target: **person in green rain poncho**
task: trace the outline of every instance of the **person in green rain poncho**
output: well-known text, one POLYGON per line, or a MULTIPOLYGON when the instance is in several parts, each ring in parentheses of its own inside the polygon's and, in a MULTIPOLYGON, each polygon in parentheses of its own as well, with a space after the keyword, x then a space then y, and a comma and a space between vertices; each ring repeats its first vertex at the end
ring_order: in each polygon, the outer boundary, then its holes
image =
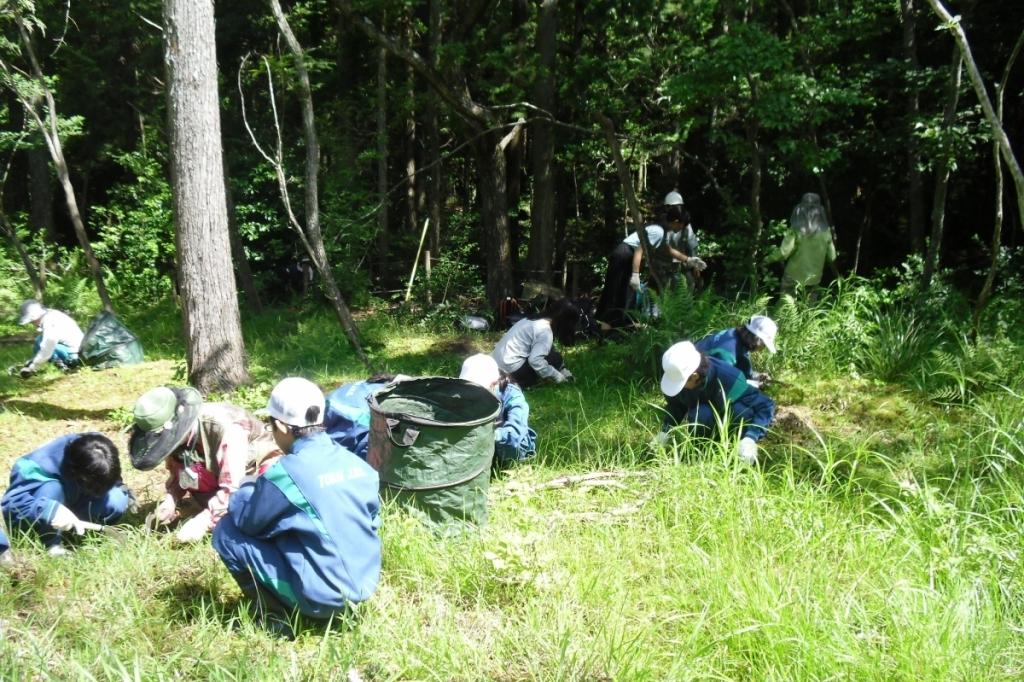
POLYGON ((780 247, 769 254, 766 264, 786 259, 781 289, 783 294, 807 293, 813 298, 817 287, 821 280, 825 262, 832 263, 836 258, 836 251, 827 218, 819 196, 813 193, 806 193, 794 209, 790 221, 790 227, 780 247))

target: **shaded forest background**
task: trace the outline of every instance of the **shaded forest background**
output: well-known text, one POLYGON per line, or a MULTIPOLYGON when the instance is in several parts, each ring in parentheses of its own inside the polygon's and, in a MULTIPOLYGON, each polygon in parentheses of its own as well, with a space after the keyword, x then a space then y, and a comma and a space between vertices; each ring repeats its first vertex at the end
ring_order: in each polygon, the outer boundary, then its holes
MULTIPOLYGON (((957 90, 949 87, 958 52, 952 37, 923 0, 639 1, 602 0, 367 2, 313 0, 289 3, 284 10, 307 56, 320 142, 321 221, 329 260, 345 296, 355 302, 404 288, 427 219, 432 268, 429 297, 434 302, 465 296, 494 301, 527 280, 546 281, 578 294, 599 286, 606 255, 632 226, 598 116, 614 121, 639 196, 650 216, 667 190, 681 190, 696 227, 713 286, 721 290, 773 287, 778 273, 759 267, 761 256, 779 240, 793 205, 807 190, 822 193, 836 227, 840 272, 866 274, 902 265, 922 269, 935 219, 945 217, 938 262, 969 295, 977 293, 989 264, 996 198, 992 144, 978 101, 965 75, 957 90), (936 182, 948 163, 952 173, 944 203, 936 182)), ((135 306, 168 296, 175 260, 167 166, 166 100, 160 0, 99 0, 87 3, 41 3, 33 8, 39 26, 32 37, 57 105, 71 182, 115 300, 135 306)), ((295 64, 266 3, 222 0, 215 5, 224 155, 233 221, 256 281, 246 298, 283 299, 293 278, 285 271, 305 255, 283 210, 274 173, 253 145, 241 111, 260 144, 274 147, 276 111, 295 212, 301 215, 304 142, 295 64)), ((33 257, 52 278, 76 263, 74 233, 46 149, 18 101, 7 93, 1 146, 10 163, 3 194, 3 211, 33 257)), ((954 2, 992 97, 1024 29, 1024 3, 954 2)), ((1007 80, 1005 127, 1016 150, 1024 134, 1023 64, 1007 80)), ((1022 238, 1012 185, 1007 182, 1002 267, 1012 269, 1022 238)), ((13 65, 21 56, 15 32, 8 30, 4 59, 13 65)), ((426 301, 428 284, 420 276, 415 295, 426 301)))

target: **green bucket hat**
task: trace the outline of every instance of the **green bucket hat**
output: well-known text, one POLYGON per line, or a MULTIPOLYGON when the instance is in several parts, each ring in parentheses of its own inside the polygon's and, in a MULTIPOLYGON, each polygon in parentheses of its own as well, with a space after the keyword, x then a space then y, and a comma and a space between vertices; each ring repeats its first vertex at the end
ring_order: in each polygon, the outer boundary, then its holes
POLYGON ((189 387, 177 388, 162 386, 153 389, 142 395, 135 404, 133 412, 133 424, 129 440, 129 453, 132 464, 138 470, 146 471, 154 468, 184 442, 196 421, 202 402, 202 396, 194 389, 189 387))

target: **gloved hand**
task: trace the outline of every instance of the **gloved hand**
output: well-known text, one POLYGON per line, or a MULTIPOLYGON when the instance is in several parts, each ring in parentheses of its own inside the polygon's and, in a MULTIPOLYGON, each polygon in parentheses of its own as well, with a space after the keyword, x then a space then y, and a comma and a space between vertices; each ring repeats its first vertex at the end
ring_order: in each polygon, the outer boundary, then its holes
POLYGON ((574 375, 566 368, 561 369, 561 374, 565 382, 570 382, 574 381, 574 375))
POLYGON ((703 260, 698 257, 694 256, 687 259, 685 266, 689 269, 695 270, 697 272, 702 272, 706 269, 707 265, 703 260))
POLYGON ((68 555, 68 552, 62 545, 58 544, 50 547, 47 551, 47 555, 54 557, 64 556, 68 555))
POLYGON ((659 431, 653 439, 652 444, 662 446, 666 444, 669 439, 669 433, 666 431, 659 431))
POLYGON ((183 543, 193 543, 203 539, 209 529, 210 521, 209 512, 205 511, 192 518, 179 529, 175 537, 176 541, 183 543))
POLYGON ((55 529, 67 532, 74 531, 77 535, 82 535, 85 531, 82 520, 77 517, 73 512, 62 504, 58 504, 49 523, 55 529))
POLYGON ((640 276, 638 272, 634 272, 631 276, 629 283, 629 285, 634 291, 638 291, 641 287, 641 283, 640 276))
POLYGON ((739 444, 739 458, 745 463, 752 466, 756 465, 758 461, 758 448, 757 444, 752 438, 744 437, 739 444))
POLYGON ((760 389, 762 385, 760 381, 756 379, 749 379, 745 381, 749 385, 755 388, 760 389))
POLYGON ((23 379, 27 379, 32 376, 36 372, 27 365, 19 369, 19 376, 23 379))
POLYGON ((155 508, 155 515, 158 523, 165 525, 171 523, 178 518, 177 503, 173 495, 167 493, 161 503, 155 508))

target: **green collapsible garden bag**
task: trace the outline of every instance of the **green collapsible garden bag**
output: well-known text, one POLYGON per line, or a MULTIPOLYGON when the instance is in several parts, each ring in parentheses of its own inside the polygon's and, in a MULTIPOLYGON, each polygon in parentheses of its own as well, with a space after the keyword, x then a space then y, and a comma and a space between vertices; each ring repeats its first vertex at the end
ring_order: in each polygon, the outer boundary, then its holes
POLYGON ((140 363, 144 360, 143 348, 137 337, 112 313, 104 311, 93 318, 84 334, 80 349, 80 356, 83 363, 95 369, 103 369, 140 363))
POLYGON ((499 399, 487 389, 466 380, 440 377, 428 377, 406 380, 385 388, 370 397, 371 427, 367 462, 379 472, 382 496, 414 509, 430 525, 448 528, 467 524, 482 526, 486 521, 490 471, 494 450, 494 426, 501 407, 499 399))

